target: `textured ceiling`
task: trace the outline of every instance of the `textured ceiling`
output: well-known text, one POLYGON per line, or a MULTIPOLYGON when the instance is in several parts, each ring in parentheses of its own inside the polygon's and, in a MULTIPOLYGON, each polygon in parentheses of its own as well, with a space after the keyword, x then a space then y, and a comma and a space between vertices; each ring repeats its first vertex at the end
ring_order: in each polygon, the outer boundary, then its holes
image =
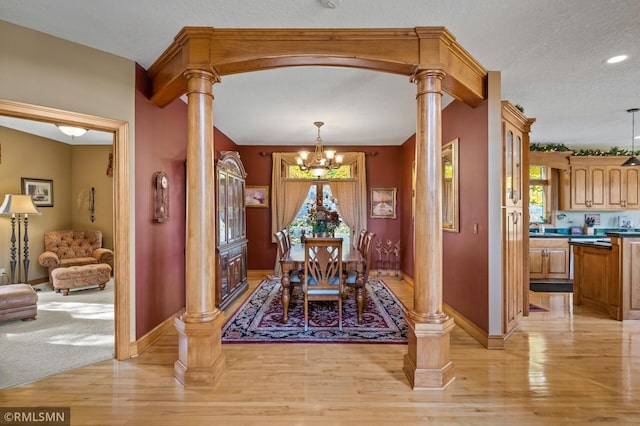
MULTIPOLYGON (((625 111, 640 104, 640 0, 514 0, 342 0, 336 9, 327 9, 317 0, 135 0, 88 1, 84 0, 58 0, 54 3, 37 0, 1 0, 0 19, 131 59, 148 68, 185 25, 227 28, 381 28, 427 26, 445 26, 462 46, 488 70, 502 71, 502 98, 523 106, 527 116, 536 118, 531 137, 533 142, 565 144, 569 146, 615 146, 631 148, 631 117, 625 111), (630 54, 630 59, 617 65, 605 65, 606 58, 622 53, 630 54)), ((307 67, 284 69, 228 76, 215 86, 214 122, 216 126, 239 144, 311 144, 317 135, 313 121, 326 121, 321 133, 326 144, 400 144, 415 131, 415 87, 404 77, 351 69, 307 67)))

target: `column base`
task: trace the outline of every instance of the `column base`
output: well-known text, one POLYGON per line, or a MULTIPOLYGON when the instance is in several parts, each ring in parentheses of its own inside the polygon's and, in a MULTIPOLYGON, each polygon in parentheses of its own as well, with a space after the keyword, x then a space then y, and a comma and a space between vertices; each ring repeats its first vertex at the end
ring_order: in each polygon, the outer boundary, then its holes
POLYGON ((455 379, 454 368, 450 358, 450 333, 455 325, 453 318, 449 317, 441 323, 416 323, 408 314, 404 316, 408 324, 408 352, 405 356, 403 369, 413 390, 441 390, 445 388, 455 379))
POLYGON ((180 318, 175 318, 175 326, 178 332, 179 358, 174 365, 174 377, 183 387, 212 387, 221 377, 225 369, 225 359, 222 352, 221 329, 224 319, 224 314, 220 311, 211 321, 193 323, 185 322, 180 318))

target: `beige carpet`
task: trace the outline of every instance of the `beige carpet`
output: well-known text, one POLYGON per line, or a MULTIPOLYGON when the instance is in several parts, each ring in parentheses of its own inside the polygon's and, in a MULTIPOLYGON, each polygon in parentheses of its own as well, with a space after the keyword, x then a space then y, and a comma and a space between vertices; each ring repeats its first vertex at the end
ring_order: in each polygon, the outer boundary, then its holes
POLYGON ((113 279, 102 292, 97 287, 73 291, 67 296, 54 292, 48 283, 33 287, 42 290, 38 292, 38 314, 36 321, 12 321, 0 323, 0 389, 32 382, 50 375, 109 359, 114 358, 114 302, 113 279))

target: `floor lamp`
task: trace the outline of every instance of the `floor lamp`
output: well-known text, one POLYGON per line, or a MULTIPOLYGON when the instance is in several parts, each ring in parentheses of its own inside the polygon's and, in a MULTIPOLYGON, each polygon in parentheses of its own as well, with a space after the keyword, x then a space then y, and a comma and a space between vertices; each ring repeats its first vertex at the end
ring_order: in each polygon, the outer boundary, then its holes
POLYGON ((10 265, 11 273, 11 283, 21 282, 22 274, 20 260, 20 256, 23 255, 22 265, 24 268, 24 283, 28 282, 29 259, 28 236, 28 214, 41 214, 34 204, 31 195, 6 194, 3 204, 0 207, 0 215, 11 215, 11 247, 10 251, 11 255, 10 265), (15 231, 16 219, 18 223, 18 248, 17 252, 18 258, 16 262, 16 238, 15 231), (24 248, 21 247, 21 222, 24 221, 24 248), (18 264, 18 271, 17 280, 15 275, 16 263, 18 264))

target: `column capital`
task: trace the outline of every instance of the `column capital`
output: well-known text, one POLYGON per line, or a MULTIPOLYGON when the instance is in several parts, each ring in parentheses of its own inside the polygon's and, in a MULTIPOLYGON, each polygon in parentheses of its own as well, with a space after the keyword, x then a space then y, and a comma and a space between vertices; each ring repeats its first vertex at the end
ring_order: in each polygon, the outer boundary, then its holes
POLYGON ((183 75, 187 82, 187 90, 186 94, 195 93, 212 94, 212 85, 221 81, 220 76, 216 73, 200 69, 188 69, 184 71, 183 75))
POLYGON ((422 68, 418 67, 413 73, 410 78, 410 81, 415 83, 419 82, 423 80, 431 79, 435 78, 441 81, 448 75, 443 69, 439 68, 422 68))

